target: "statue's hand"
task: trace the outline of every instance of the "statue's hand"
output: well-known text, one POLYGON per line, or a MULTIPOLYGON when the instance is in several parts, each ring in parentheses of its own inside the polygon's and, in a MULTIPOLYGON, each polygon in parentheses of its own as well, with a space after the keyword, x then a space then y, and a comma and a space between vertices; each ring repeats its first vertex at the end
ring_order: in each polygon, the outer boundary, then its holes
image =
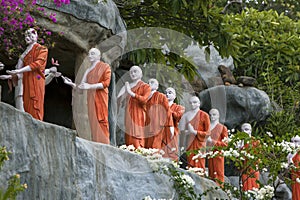
POLYGON ((57 72, 57 68, 55 67, 51 67, 50 69, 49 67, 49 72, 52 73, 56 73, 57 72))
POLYGON ((197 134, 197 132, 194 128, 189 122, 188 124, 188 128, 189 132, 195 135, 197 134))
POLYGON ((73 88, 76 87, 76 84, 72 82, 73 81, 69 78, 64 76, 61 76, 65 84, 72 86, 73 88))
POLYGON ((125 82, 125 87, 126 91, 130 96, 134 96, 135 94, 135 93, 131 91, 133 90, 131 90, 129 82, 125 82))
POLYGON ((12 77, 12 75, 0 75, 0 80, 5 80, 13 78, 12 77))
POLYGON ((208 137, 206 142, 207 144, 207 146, 213 146, 213 139, 212 141, 211 137, 208 137))
POLYGON ((90 84, 86 83, 82 83, 77 87, 80 89, 87 90, 91 88, 90 84))
POLYGON ((130 93, 128 92, 132 90, 131 89, 129 83, 130 82, 125 82, 125 88, 128 93, 130 93))
POLYGON ((7 70, 6 72, 10 75, 15 75, 19 73, 20 73, 18 69, 14 70, 7 70))

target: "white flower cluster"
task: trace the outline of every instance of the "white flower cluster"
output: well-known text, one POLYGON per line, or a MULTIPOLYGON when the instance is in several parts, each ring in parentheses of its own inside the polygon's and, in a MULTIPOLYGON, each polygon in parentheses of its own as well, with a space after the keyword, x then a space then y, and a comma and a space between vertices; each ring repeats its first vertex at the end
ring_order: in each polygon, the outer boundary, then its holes
POLYGON ((273 145, 276 146, 281 147, 283 152, 290 153, 294 151, 295 151, 296 148, 294 143, 288 142, 284 140, 280 143, 275 143, 275 141, 273 145))
POLYGON ((265 186, 259 189, 255 188, 252 188, 254 189, 247 191, 252 194, 254 195, 252 196, 256 197, 254 198, 258 200, 271 199, 274 195, 274 187, 273 187, 269 185, 265 185, 265 186))
MULTIPOLYGON (((149 196, 144 197, 143 200, 169 200, 167 199, 159 199, 151 198, 151 196, 147 195, 149 196)), ((170 200, 171 200, 171 199, 170 198, 170 200)))
POLYGON ((206 153, 206 157, 209 158, 213 158, 217 156, 221 156, 223 154, 221 152, 217 151, 210 151, 206 153))
POLYGON ((296 182, 299 183, 300 183, 300 178, 296 178, 296 182))
POLYGON ((189 187, 193 187, 195 184, 194 180, 189 176, 185 174, 183 174, 182 176, 181 174, 181 179, 183 184, 189 188, 189 187))
POLYGON ((267 131, 266 133, 269 137, 273 137, 273 136, 271 132, 267 131))
POLYGON ((227 151, 225 151, 221 150, 221 151, 225 158, 226 157, 230 156, 239 157, 240 155, 240 153, 235 149, 231 148, 227 151))
POLYGON ((197 163, 198 161, 198 159, 205 158, 206 158, 206 153, 204 152, 198 152, 199 153, 192 157, 192 160, 196 160, 197 163))
POLYGON ((212 151, 204 152, 200 152, 194 156, 193 155, 192 160, 196 160, 197 163, 198 161, 198 159, 205 158, 209 158, 207 159, 213 158, 217 156, 222 156, 222 152, 225 152, 222 150, 220 151, 212 151))
POLYGON ((254 156, 247 152, 243 150, 240 152, 244 157, 245 157, 249 159, 254 159, 254 156))
POLYGON ((229 143, 231 140, 232 139, 228 137, 224 137, 222 140, 222 142, 227 143, 229 143))
POLYGON ((143 200, 152 200, 151 196, 147 195, 149 196, 144 197, 143 200))
POLYGON ((123 145, 122 144, 119 148, 123 150, 130 151, 134 151, 135 149, 134 145, 128 145, 130 146, 123 145))
POLYGON ((286 162, 282 162, 281 164, 281 168, 285 169, 288 168, 289 164, 286 162))
POLYGON ((128 151, 139 154, 140 155, 144 156, 149 159, 153 160, 158 159, 162 159, 162 154, 163 156, 165 152, 163 150, 150 148, 149 149, 147 148, 138 147, 137 150, 133 145, 125 146, 127 145, 123 145, 119 147, 119 148, 123 150, 128 151))
POLYGON ((200 176, 204 176, 205 174, 205 170, 202 168, 198 168, 196 167, 194 168, 191 167, 187 169, 189 171, 195 173, 200 176))

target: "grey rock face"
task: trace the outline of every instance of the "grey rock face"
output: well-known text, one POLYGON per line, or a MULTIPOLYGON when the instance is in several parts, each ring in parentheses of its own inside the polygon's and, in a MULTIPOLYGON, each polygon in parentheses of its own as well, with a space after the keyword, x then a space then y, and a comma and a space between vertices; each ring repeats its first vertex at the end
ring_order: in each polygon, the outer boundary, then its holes
POLYGON ((209 60, 210 61, 206 60, 205 50, 206 46, 201 48, 197 45, 190 45, 185 51, 187 56, 188 56, 192 57, 194 62, 198 67, 198 72, 201 77, 205 83, 206 84, 206 88, 212 87, 223 83, 222 80, 221 75, 219 72, 218 67, 219 65, 223 65, 227 67, 232 70, 234 67, 233 61, 232 57, 226 58, 222 58, 219 54, 215 47, 211 46, 209 47, 210 49, 210 55, 209 60), (216 81, 216 79, 217 78, 220 80, 216 81))
MULTIPOLYGON (((27 183, 28 188, 18 196, 18 199, 26 200, 39 199, 61 199, 65 200, 84 199, 92 200, 105 199, 125 199, 131 200, 142 199, 147 196, 158 199, 179 199, 170 181, 170 177, 160 172, 154 172, 162 162, 150 162, 144 157, 107 145, 91 142, 75 136, 75 132, 69 129, 55 125, 35 120, 29 114, 21 112, 6 104, 0 102, 0 137, 1 145, 5 145, 12 153, 9 161, 7 161, 0 173, 0 189, 9 177, 16 173, 20 174, 22 183, 27 183)), ((212 187, 217 187, 213 181, 203 178, 201 178, 197 175, 186 172, 195 180, 195 189, 197 193, 202 193, 212 187)), ((227 199, 226 194, 220 190, 207 193, 209 194, 202 199, 227 199)))
POLYGON ((211 108, 217 108, 220 112, 220 121, 226 124, 227 128, 232 128, 236 127, 240 125, 244 122, 252 122, 254 121, 259 122, 265 120, 271 111, 271 105, 270 100, 268 96, 265 92, 253 87, 240 87, 233 85, 229 86, 219 86, 213 87, 203 91, 200 93, 201 105, 202 109, 208 112, 211 108))

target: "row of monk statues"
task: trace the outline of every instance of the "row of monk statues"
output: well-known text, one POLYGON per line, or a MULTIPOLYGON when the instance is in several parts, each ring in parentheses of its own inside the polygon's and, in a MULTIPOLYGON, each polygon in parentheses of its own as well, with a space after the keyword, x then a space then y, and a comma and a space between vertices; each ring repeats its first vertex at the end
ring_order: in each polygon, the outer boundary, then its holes
MULTIPOLYGON (((143 72, 139 66, 132 66, 129 71, 131 81, 125 83, 117 95, 118 103, 125 104, 124 127, 126 145, 132 145, 136 148, 140 147, 161 149, 165 152, 164 157, 177 161, 179 158, 179 133, 183 134, 187 136, 186 149, 188 151, 203 149, 207 146, 211 147, 216 146, 227 146, 223 139, 228 137, 227 128, 219 122, 219 111, 216 109, 211 109, 209 114, 200 109, 200 99, 196 96, 192 96, 189 100, 191 110, 185 112, 185 107, 174 102, 176 98, 176 92, 174 88, 170 87, 166 89, 164 94, 158 91, 159 85, 158 81, 153 78, 149 79, 148 83, 142 82, 143 72)), ((88 53, 88 57, 90 62, 90 67, 86 70, 80 84, 74 84, 70 78, 61 75, 57 70, 58 62, 51 61, 53 66, 49 69, 45 69, 47 60, 48 52, 47 48, 37 43, 38 36, 36 31, 30 27, 25 33, 25 41, 28 46, 19 59, 15 70, 7 70, 7 75, 1 75, 0 79, 8 79, 9 84, 15 87, 15 98, 16 108, 31 114, 34 119, 43 120, 44 110, 44 103, 45 85, 55 77, 61 76, 65 84, 69 85, 75 90, 86 90, 87 94, 88 118, 92 136, 92 141, 106 144, 110 144, 109 135, 108 109, 109 93, 108 89, 111 79, 111 70, 109 65, 101 61, 101 53, 99 49, 95 48, 91 48, 88 53)), ((224 181, 224 158, 220 156, 208 160, 209 176, 215 180, 224 181)), ((195 154, 191 153, 187 158, 187 162, 189 167, 205 169, 205 158, 193 159, 195 154)), ((250 124, 246 124, 241 128, 246 132, 250 124)))
MULTIPOLYGON (((200 99, 196 96, 192 96, 189 100, 190 110, 186 112, 184 106, 175 103, 176 95, 176 90, 169 86, 164 93, 158 91, 159 83, 156 79, 152 78, 146 83, 142 80, 143 76, 143 72, 139 66, 132 66, 129 71, 131 82, 126 82, 117 95, 118 104, 124 104, 124 132, 126 145, 132 145, 136 148, 140 147, 161 149, 165 152, 164 156, 178 162, 179 156, 179 135, 182 134, 186 136, 187 140, 185 146, 187 151, 200 150, 216 146, 221 147, 227 146, 226 140, 228 133, 226 126, 220 123, 220 115, 218 110, 213 108, 207 113, 200 109, 200 99)), ((86 90, 87 94, 88 118, 92 136, 92 141, 106 144, 110 143, 109 136, 108 105, 109 100, 108 89, 111 79, 111 69, 109 65, 101 61, 101 53, 99 49, 95 48, 91 48, 88 53, 88 57, 90 62, 90 66, 85 72, 80 84, 76 84, 69 78, 61 75, 57 70, 58 62, 52 61, 53 68, 45 69, 47 60, 48 52, 47 48, 37 43, 38 36, 36 31, 30 27, 25 33, 25 41, 28 46, 19 59, 15 70, 7 70, 7 75, 0 75, 1 80, 7 79, 9 84, 15 87, 15 98, 16 108, 31 114, 34 119, 43 120, 44 110, 44 102, 45 86, 55 77, 61 76, 65 84, 69 85, 75 90, 86 90)), ((224 159, 221 155, 208 160, 209 176, 219 184, 224 182, 224 159)), ((259 187, 256 182, 259 178, 259 172, 254 169, 249 169, 253 171, 253 177, 242 177, 244 183, 243 190, 248 190, 259 187)), ((192 153, 187 156, 187 162, 189 167, 205 169, 206 158, 193 159, 196 154, 192 153)), ((241 130, 251 136, 251 126, 248 122, 242 125, 241 130)), ((250 144, 241 144, 236 147, 247 149, 250 144)), ((252 147, 259 145, 254 139, 252 147)))

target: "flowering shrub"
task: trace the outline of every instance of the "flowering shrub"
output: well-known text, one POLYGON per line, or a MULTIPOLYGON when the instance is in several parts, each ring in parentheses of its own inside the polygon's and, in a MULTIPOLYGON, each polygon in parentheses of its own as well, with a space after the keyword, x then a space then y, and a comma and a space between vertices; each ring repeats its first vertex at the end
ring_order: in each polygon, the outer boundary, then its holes
MULTIPOLYGON (((27 188, 27 184, 21 184, 20 181, 20 175, 18 174, 16 174, 9 179, 8 182, 7 188, 5 190, 1 189, 0 190, 0 198, 1 200, 12 199, 16 199, 16 197, 19 193, 23 191, 27 188)), ((8 151, 7 153, 6 147, 1 147, 0 150, 0 170, 4 163, 4 162, 9 160, 9 157, 8 157, 10 153, 8 151)))
POLYGON ((229 137, 225 139, 228 143, 228 147, 215 147, 204 154, 203 151, 200 152, 193 157, 203 157, 212 158, 220 154, 225 157, 225 161, 233 163, 238 170, 239 178, 239 188, 237 188, 225 183, 223 190, 227 193, 230 198, 249 199, 263 199, 267 200, 276 197, 275 194, 276 188, 283 183, 290 183, 292 182, 287 175, 295 166, 288 164, 287 155, 292 154, 299 151, 299 148, 294 145, 296 144, 282 140, 275 139, 270 131, 261 137, 250 137, 246 134, 238 131, 235 135, 229 133, 229 137), (254 173, 247 173, 251 169, 255 169, 253 171, 268 172, 268 180, 265 186, 259 181, 260 189, 255 189, 245 192, 241 189, 243 185, 241 178, 242 174, 247 174, 248 177, 252 177, 254 173), (260 145, 247 149, 241 148, 244 144, 250 144, 254 141, 260 145), (219 153, 213 152, 217 149, 219 153), (277 181, 279 177, 280 181, 277 181))
POLYGON ((123 145, 118 148, 125 150, 125 151, 129 151, 143 156, 147 158, 152 160, 159 159, 163 159, 163 157, 164 151, 162 150, 151 148, 145 148, 139 147, 136 149, 133 145, 125 146, 127 145, 123 145))
MULTIPOLYGON (((29 0, 29 2, 25 0, 1 0, 0 12, 0 16, 2 20, 0 22, 0 49, 5 52, 10 59, 14 59, 19 56, 20 52, 24 49, 25 42, 21 40, 23 32, 30 27, 34 27, 43 37, 39 38, 39 43, 44 44, 49 36, 51 36, 51 32, 41 27, 37 26, 35 18, 32 15, 32 13, 38 13, 42 16, 46 17, 54 23, 56 22, 56 13, 46 13, 44 8, 37 6, 37 0, 29 0)), ((71 0, 53 0, 56 6, 60 6, 63 4, 69 4, 71 0)))

